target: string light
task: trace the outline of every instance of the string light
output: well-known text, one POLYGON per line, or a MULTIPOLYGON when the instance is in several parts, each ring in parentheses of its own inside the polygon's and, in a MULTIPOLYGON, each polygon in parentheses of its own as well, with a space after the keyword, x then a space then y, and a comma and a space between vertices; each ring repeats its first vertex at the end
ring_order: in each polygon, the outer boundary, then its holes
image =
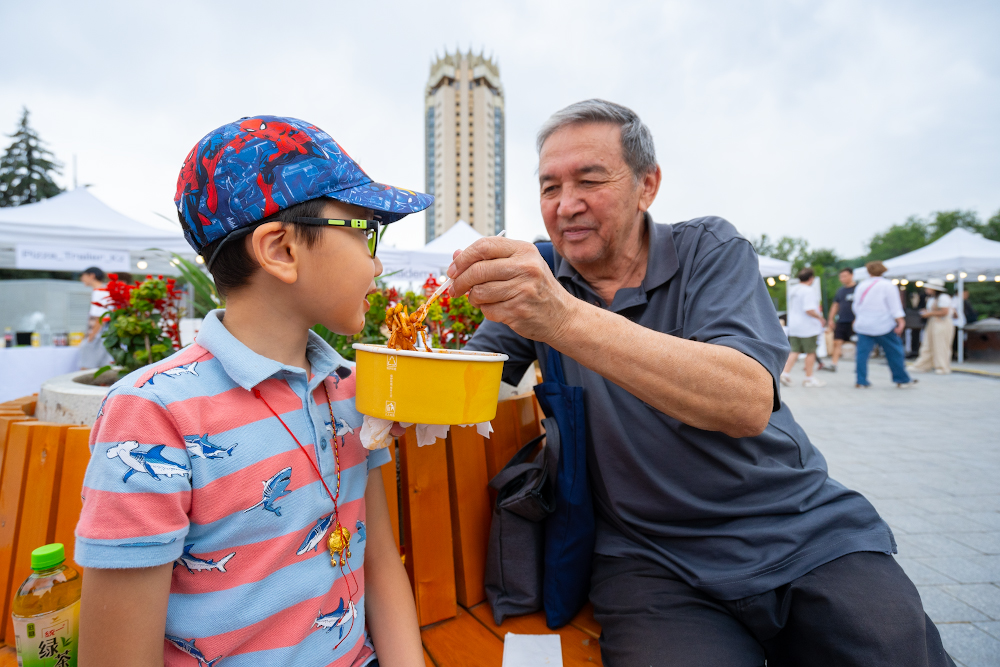
POLYGON ((906 279, 902 279, 899 284, 903 286, 905 286, 909 284, 909 281, 906 279))
POLYGON ((978 281, 981 282, 982 282, 986 281, 987 277, 984 275, 979 275, 978 277, 978 281))
POLYGON ((916 281, 915 285, 917 288, 921 288, 924 286, 924 282, 922 281, 916 281))
POLYGON ((994 279, 996 283, 997 282, 1000 283, 1000 275, 996 275, 994 279))
POLYGON ((204 264, 205 260, 203 256, 199 255, 197 255, 195 259, 196 263, 200 264, 204 264))
POLYGON ((946 275, 946 280, 950 282, 950 281, 954 281, 955 277, 955 275, 950 273, 946 275))
POLYGON ((778 279, 781 281, 786 281, 788 280, 788 276, 784 274, 782 274, 778 276, 778 279))
POLYGON ((148 263, 145 259, 140 259, 137 263, 136 265, 138 269, 143 270, 147 269, 148 267, 148 263))
POLYGON ((766 281, 767 283, 770 287, 775 287, 776 283, 775 279, 772 277, 768 277, 766 281))
POLYGON ((892 282, 895 285, 900 285, 900 280, 898 279, 893 279, 892 282))
POLYGON ((962 279, 966 278, 968 274, 966 272, 962 272, 961 271, 960 276, 962 279))

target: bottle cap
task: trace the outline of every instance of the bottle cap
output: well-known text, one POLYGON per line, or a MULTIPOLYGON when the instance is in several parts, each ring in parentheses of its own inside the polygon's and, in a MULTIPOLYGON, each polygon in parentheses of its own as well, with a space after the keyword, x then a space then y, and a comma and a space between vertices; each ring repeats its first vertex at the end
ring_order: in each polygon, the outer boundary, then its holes
POLYGON ((59 565, 65 561, 65 554, 64 545, 60 543, 54 543, 39 547, 32 551, 31 556, 31 568, 36 571, 50 569, 59 565))

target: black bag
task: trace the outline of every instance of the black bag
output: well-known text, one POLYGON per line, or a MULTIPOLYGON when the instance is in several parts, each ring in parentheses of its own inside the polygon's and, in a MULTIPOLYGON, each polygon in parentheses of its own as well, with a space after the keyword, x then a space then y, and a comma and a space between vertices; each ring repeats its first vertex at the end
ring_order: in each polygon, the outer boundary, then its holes
POLYGON ((542 609, 542 583, 544 552, 544 519, 553 511, 555 503, 554 474, 559 454, 558 428, 555 419, 545 419, 542 423, 546 432, 525 444, 490 482, 489 486, 498 492, 492 515, 485 574, 485 592, 492 608, 495 622, 498 626, 506 617, 531 613, 542 609), (524 462, 543 437, 546 444, 532 462, 524 462))

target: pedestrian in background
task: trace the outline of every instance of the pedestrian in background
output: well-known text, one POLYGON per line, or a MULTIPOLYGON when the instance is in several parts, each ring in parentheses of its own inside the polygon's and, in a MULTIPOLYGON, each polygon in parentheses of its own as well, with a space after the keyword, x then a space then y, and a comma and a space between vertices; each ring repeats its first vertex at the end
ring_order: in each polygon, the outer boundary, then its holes
POLYGON ((816 360, 817 337, 823 333, 826 322, 822 314, 818 292, 812 288, 814 273, 812 269, 806 268, 801 270, 797 276, 800 282, 788 290, 787 303, 788 333, 791 351, 780 379, 785 386, 791 386, 792 382, 790 372, 798 358, 799 354, 807 355, 804 362, 806 378, 803 387, 823 387, 826 383, 812 376, 816 360))
POLYGON ((924 282, 924 290, 928 297, 925 308, 920 314, 927 319, 921 344, 920 353, 911 370, 925 373, 933 369, 936 374, 949 374, 951 370, 950 365, 951 359, 952 343, 955 333, 955 326, 952 320, 953 312, 951 296, 947 294, 944 282, 936 278, 924 282))
POLYGON ((905 368, 904 351, 900 335, 905 327, 905 316, 898 288, 890 281, 881 276, 888 270, 881 261, 873 261, 865 264, 870 277, 855 287, 855 298, 853 302, 854 320, 854 330, 858 337, 856 359, 856 388, 866 388, 870 386, 867 375, 868 359, 876 343, 883 349, 892 374, 892 378, 899 388, 909 388, 914 384, 905 368))
POLYGON ((107 284, 107 277, 104 271, 97 266, 86 268, 81 275, 80 281, 92 289, 90 299, 91 303, 88 315, 88 325, 87 334, 79 347, 79 363, 82 370, 98 368, 113 363, 113 359, 103 344, 102 330, 104 326, 102 319, 108 309, 107 304, 110 296, 106 288, 107 284))
POLYGON ((834 339, 830 365, 821 367, 821 369, 836 372, 838 363, 841 356, 844 342, 850 341, 851 337, 854 333, 853 324, 855 317, 852 307, 856 285, 852 269, 845 267, 840 270, 838 276, 842 286, 836 293, 830 311, 828 321, 828 330, 832 331, 834 339))
POLYGON ((926 306, 926 296, 919 290, 906 294, 904 307, 906 326, 904 341, 904 346, 907 352, 906 359, 916 359, 919 355, 921 333, 926 320, 921 316, 921 312, 926 306))

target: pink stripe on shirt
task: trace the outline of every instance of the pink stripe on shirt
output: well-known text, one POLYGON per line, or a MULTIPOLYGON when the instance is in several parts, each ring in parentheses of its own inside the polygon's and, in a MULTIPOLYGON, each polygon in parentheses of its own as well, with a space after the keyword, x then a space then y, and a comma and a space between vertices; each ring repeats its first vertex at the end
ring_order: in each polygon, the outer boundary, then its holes
POLYGON ((191 496, 190 490, 173 493, 131 493, 109 492, 83 487, 84 502, 82 513, 75 534, 84 539, 119 540, 131 542, 140 542, 144 536, 162 535, 188 526, 186 515, 190 506, 191 496))

